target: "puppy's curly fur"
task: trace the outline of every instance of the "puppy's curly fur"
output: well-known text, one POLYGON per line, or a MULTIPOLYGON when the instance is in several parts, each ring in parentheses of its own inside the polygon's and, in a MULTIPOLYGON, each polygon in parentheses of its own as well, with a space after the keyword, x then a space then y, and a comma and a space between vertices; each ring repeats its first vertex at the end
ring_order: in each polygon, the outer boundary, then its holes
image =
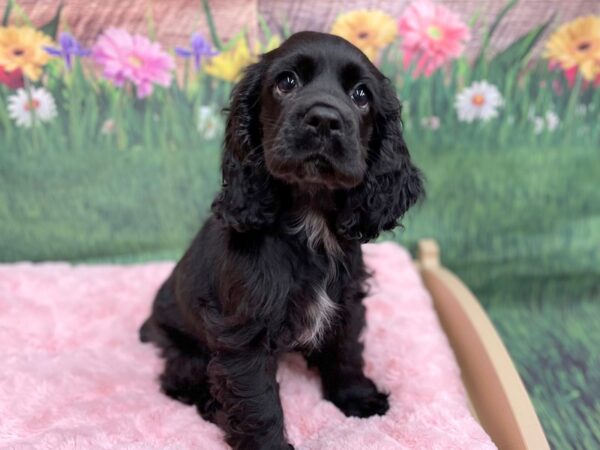
POLYGON ((250 67, 232 93, 222 164, 223 186, 212 206, 213 212, 156 296, 151 314, 140 330, 142 342, 152 341, 161 348, 166 364, 160 381, 165 394, 196 407, 203 417, 221 426, 230 445, 238 449, 272 449, 291 448, 286 439, 276 376, 278 356, 287 351, 301 351, 321 376, 324 397, 350 416, 366 417, 388 411, 387 398, 363 372, 362 343, 358 340, 365 323, 364 299, 368 280, 359 245, 396 226, 400 218, 424 194, 421 173, 412 163, 400 129, 400 105, 389 82, 357 48, 340 38, 318 33, 298 33, 250 67))

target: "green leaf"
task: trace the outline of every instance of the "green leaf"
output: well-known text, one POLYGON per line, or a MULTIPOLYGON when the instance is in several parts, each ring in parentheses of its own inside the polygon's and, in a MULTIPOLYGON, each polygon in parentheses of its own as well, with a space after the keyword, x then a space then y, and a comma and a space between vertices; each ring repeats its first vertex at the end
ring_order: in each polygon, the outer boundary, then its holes
POLYGON ((289 22, 285 17, 281 25, 281 33, 283 38, 286 39, 292 35, 293 34, 290 23, 289 22))
POLYGON ((10 0, 11 5, 10 16, 11 17, 7 17, 7 21, 12 17, 14 23, 20 26, 26 25, 27 26, 34 27, 30 19, 27 14, 19 4, 16 0, 10 0))
POLYGON ((474 67, 477 69, 483 64, 488 47, 492 37, 495 31, 501 22, 508 13, 518 2, 518 0, 509 0, 507 4, 502 8, 494 20, 488 31, 486 33, 479 53, 475 61, 474 67))
POLYGON ((153 5, 152 1, 151 1, 147 3, 146 14, 147 35, 153 40, 157 39, 156 38, 156 29, 154 16, 153 5))
POLYGON ((478 23, 480 18, 482 14, 482 10, 478 8, 475 11, 472 15, 468 22, 468 26, 471 28, 472 28, 478 23))
POLYGON ((583 83, 582 76, 578 73, 575 85, 572 90, 569 97, 564 114, 565 120, 564 127, 570 126, 574 120, 577 120, 575 113, 575 108, 578 103, 583 83))
POLYGON ((10 16, 13 5, 13 0, 8 0, 6 5, 5 8, 2 21, 2 26, 7 26, 10 16))
POLYGON ((265 42, 268 43, 271 38, 273 34, 268 24, 262 15, 259 14, 258 18, 265 42))
POLYGON ((222 51, 223 49, 223 45, 218 35, 208 0, 202 0, 202 3, 204 11, 209 28, 210 33, 213 44, 217 50, 222 51))
POLYGON ((556 15, 553 15, 548 21, 534 28, 517 39, 503 51, 494 56, 489 65, 495 69, 507 69, 521 64, 529 54, 538 41, 554 19, 556 15))
POLYGON ((63 8, 63 3, 61 2, 58 7, 54 16, 50 21, 41 27, 40 26, 40 31, 54 39, 57 37, 57 32, 60 20, 61 13, 63 8))
POLYGON ((235 47, 239 39, 246 39, 246 28, 244 27, 243 29, 238 32, 233 36, 224 44, 223 43, 220 50, 224 52, 228 51, 235 47))
POLYGON ((468 76, 470 72, 469 63, 465 57, 462 57, 456 61, 455 66, 455 70, 457 81, 461 84, 470 84, 468 83, 476 78, 469 79, 468 76))

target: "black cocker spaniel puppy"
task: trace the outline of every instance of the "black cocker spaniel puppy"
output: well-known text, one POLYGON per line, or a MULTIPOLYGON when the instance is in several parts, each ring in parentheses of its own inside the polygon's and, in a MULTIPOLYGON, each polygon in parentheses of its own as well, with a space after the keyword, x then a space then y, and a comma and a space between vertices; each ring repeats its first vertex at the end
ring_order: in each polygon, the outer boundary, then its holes
POLYGON ((219 425, 225 432, 227 442, 236 449, 291 449, 286 439, 276 376, 278 357, 288 351, 300 351, 321 375, 323 395, 348 416, 366 417, 387 412, 388 399, 363 372, 362 343, 358 340, 365 323, 364 300, 368 276, 359 245, 396 226, 400 218, 424 194, 421 173, 412 163, 400 129, 400 104, 390 83, 357 47, 338 37, 314 32, 297 33, 249 67, 232 93, 222 162, 223 186, 212 206, 212 213, 155 298, 152 313, 140 330, 142 342, 152 341, 160 347, 166 363, 160 382, 164 393, 187 404, 195 405, 202 417, 219 425))

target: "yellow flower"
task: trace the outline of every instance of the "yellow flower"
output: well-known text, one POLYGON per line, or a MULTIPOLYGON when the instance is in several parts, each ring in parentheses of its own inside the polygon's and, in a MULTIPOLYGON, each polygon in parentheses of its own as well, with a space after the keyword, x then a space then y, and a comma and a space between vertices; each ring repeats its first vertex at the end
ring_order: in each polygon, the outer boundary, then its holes
POLYGON ((205 72, 213 76, 230 82, 234 82, 238 81, 244 68, 252 63, 256 62, 259 54, 268 52, 276 48, 281 44, 281 39, 275 35, 263 46, 258 43, 254 44, 252 54, 250 51, 247 42, 244 38, 240 38, 231 49, 214 57, 207 62, 204 67, 205 72))
POLYGON ((254 52, 255 54, 266 53, 273 50, 281 45, 281 38, 277 35, 273 35, 266 44, 261 46, 259 43, 256 43, 254 47, 254 52))
POLYGON ((377 10, 357 10, 340 15, 336 20, 332 26, 331 33, 339 36, 347 40, 364 52, 369 59, 374 60, 380 50, 392 42, 396 35, 396 24, 393 18, 381 11, 377 10))
POLYGON ((600 73, 600 16, 587 16, 576 19, 561 26, 550 38, 546 45, 544 56, 559 63, 564 70, 576 67, 579 69, 582 75, 586 80, 590 81, 596 78, 600 73))
POLYGON ((5 70, 10 71, 20 69, 27 77, 33 81, 37 81, 41 75, 43 66, 50 60, 50 56, 44 49, 45 46, 52 46, 52 41, 49 37, 38 31, 30 27, 22 27, 10 26, 8 27, 0 27, 0 64, 5 70))
POLYGON ((244 68, 256 60, 255 56, 251 54, 246 41, 244 38, 240 38, 231 49, 212 58, 204 66, 205 72, 215 77, 231 82, 236 82, 240 77, 244 68))

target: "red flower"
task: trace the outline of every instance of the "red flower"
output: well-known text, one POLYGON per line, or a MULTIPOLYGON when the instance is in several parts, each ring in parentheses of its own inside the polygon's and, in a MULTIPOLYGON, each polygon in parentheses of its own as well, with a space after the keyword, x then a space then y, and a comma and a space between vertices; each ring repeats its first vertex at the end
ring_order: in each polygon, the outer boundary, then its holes
POLYGON ((1 65, 0 68, 0 83, 5 85, 11 89, 16 89, 24 87, 24 81, 22 73, 20 69, 18 69, 11 71, 5 71, 1 65))
MULTIPOLYGON (((573 66, 567 69, 562 69, 559 62, 551 59, 548 66, 550 70, 562 70, 568 85, 568 87, 572 89, 575 85, 577 80, 577 76, 579 71, 577 66, 573 66)), ((595 87, 600 87, 600 72, 593 81, 589 81, 584 79, 582 85, 583 89, 587 89, 591 84, 595 87)), ((558 90, 555 85, 555 90, 559 95, 563 92, 558 90)))

